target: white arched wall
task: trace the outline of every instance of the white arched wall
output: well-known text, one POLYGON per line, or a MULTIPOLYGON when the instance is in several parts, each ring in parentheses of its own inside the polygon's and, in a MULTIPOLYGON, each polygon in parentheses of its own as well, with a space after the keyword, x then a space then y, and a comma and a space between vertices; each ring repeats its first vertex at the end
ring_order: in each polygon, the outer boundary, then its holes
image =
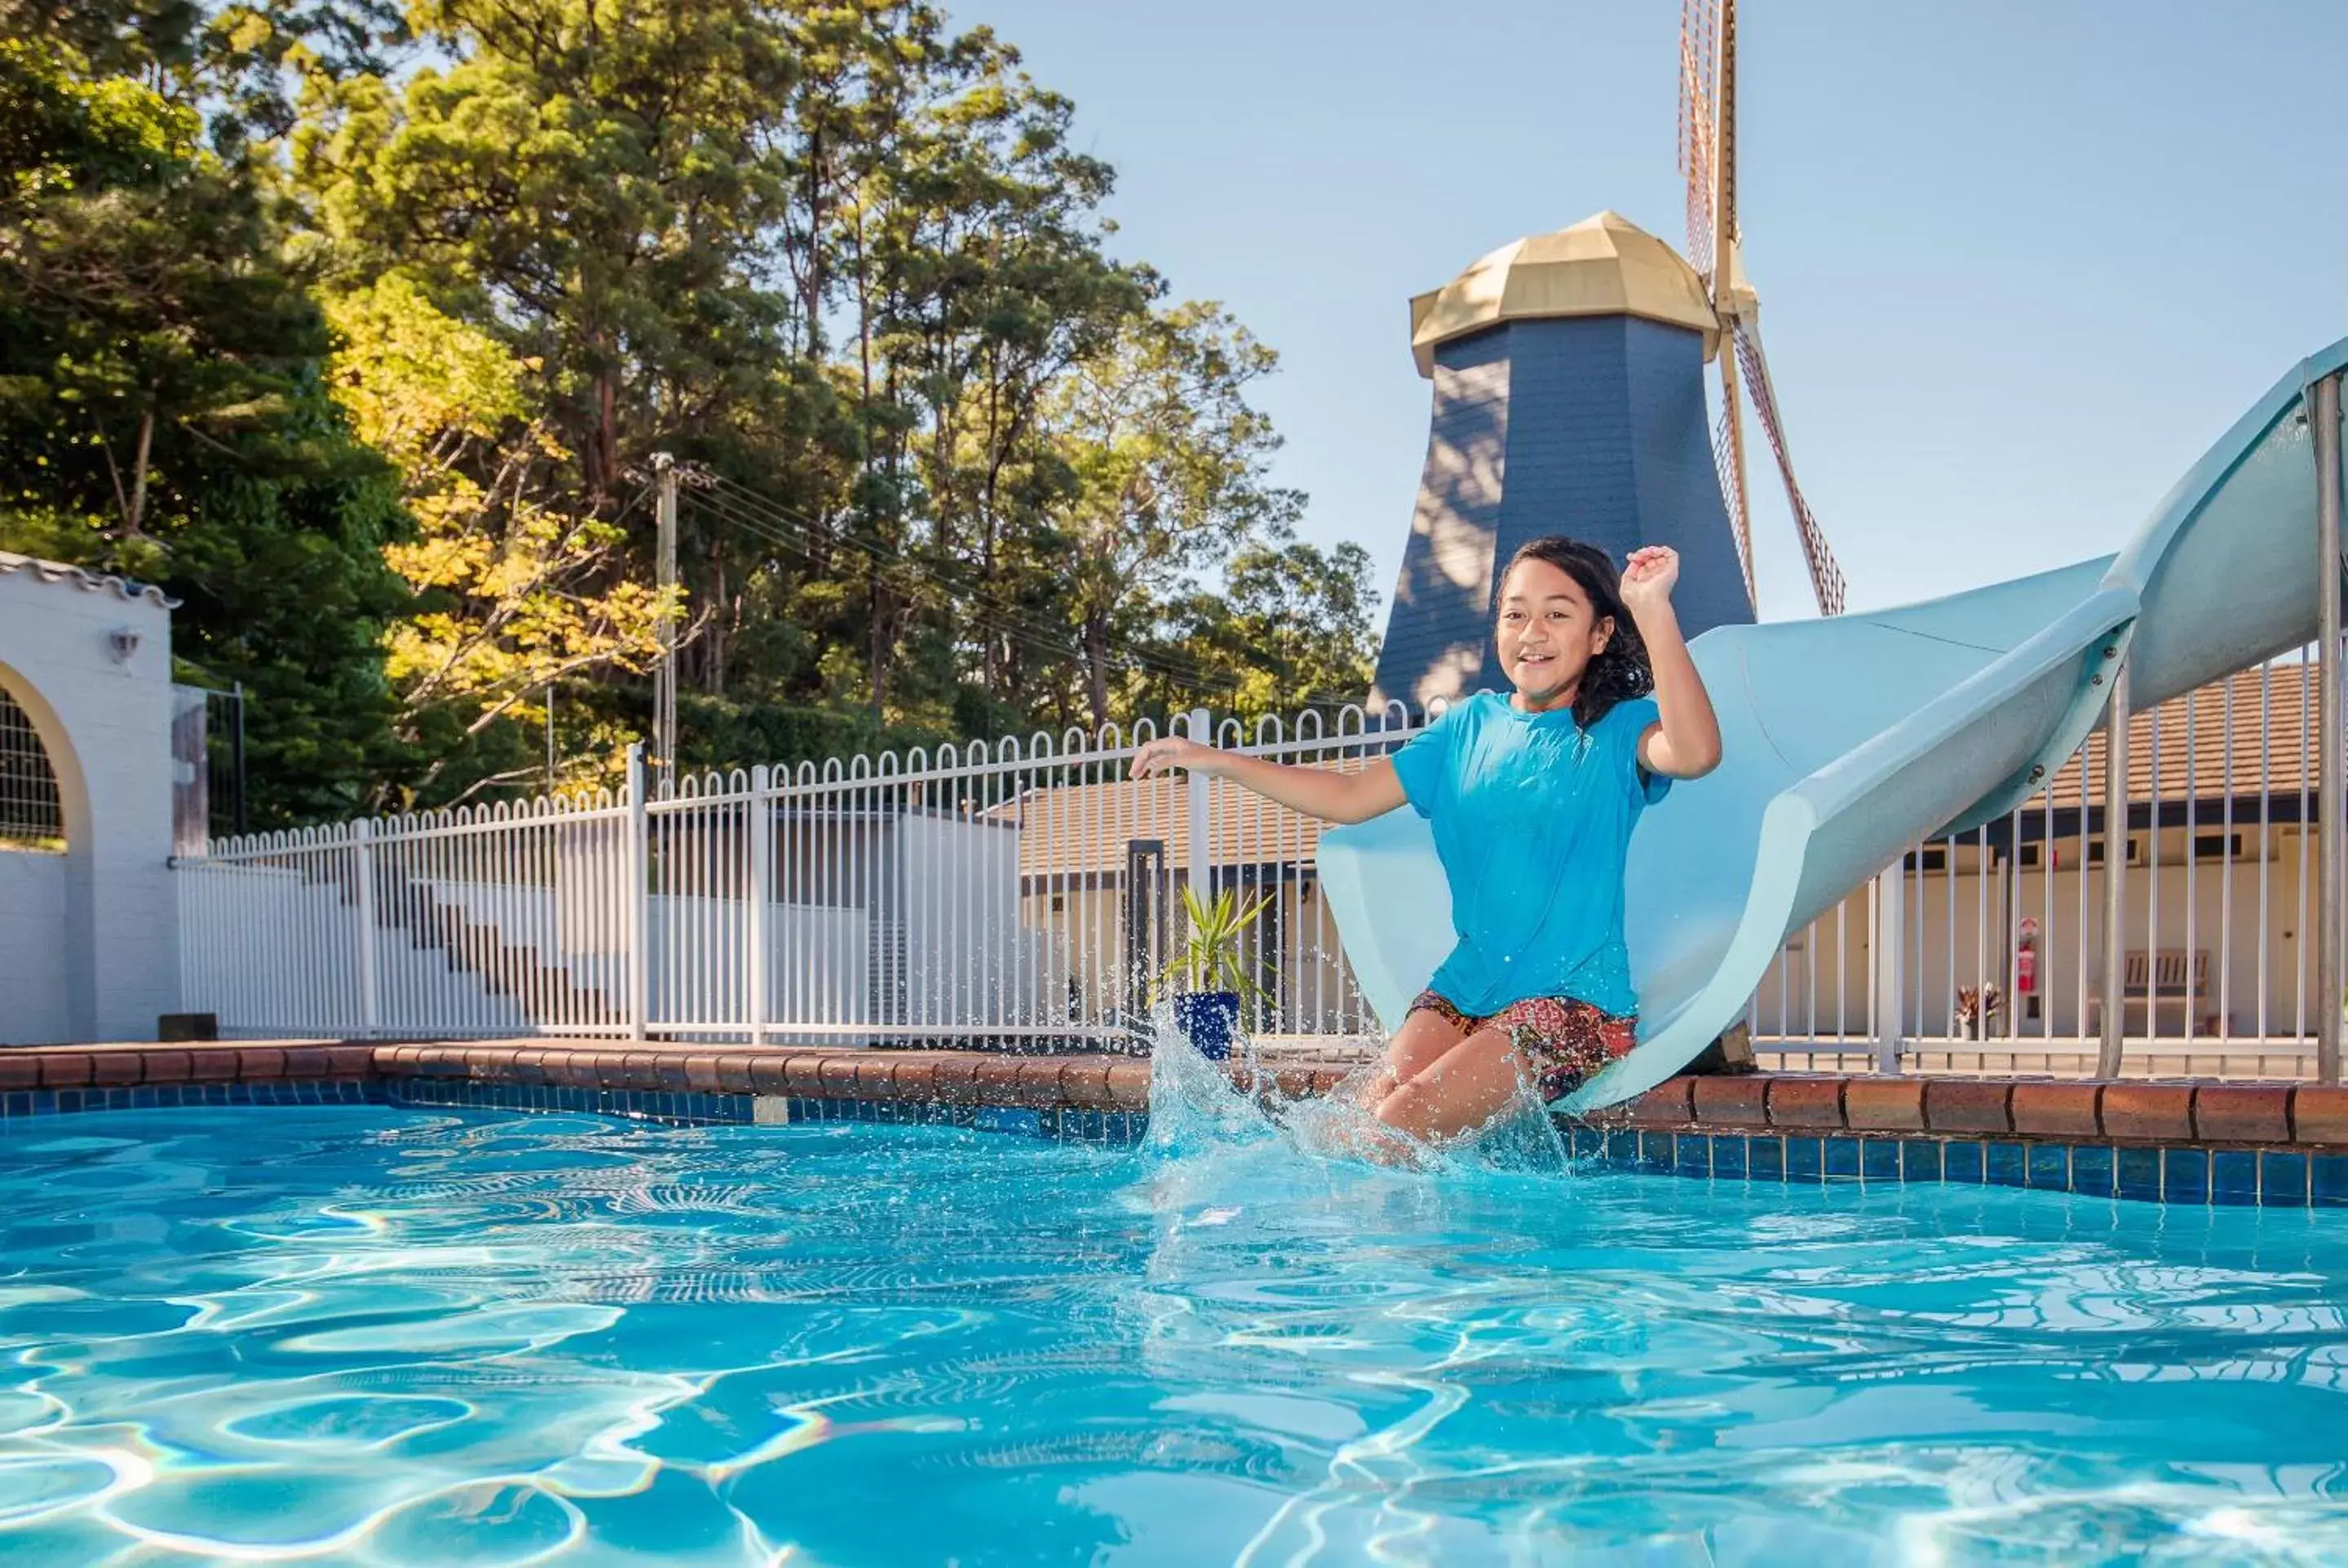
POLYGON ((0 683, 31 717, 57 774, 68 848, 62 857, 0 850, 0 1043, 153 1039, 160 1014, 178 1010, 178 933, 171 871, 171 697, 169 607, 157 590, 0 552, 0 683))

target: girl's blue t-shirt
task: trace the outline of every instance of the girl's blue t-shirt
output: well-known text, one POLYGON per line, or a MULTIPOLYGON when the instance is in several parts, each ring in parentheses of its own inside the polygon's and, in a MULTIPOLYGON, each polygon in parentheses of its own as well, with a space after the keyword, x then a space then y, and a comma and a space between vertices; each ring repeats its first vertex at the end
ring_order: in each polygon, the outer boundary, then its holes
POLYGON ((1664 797, 1671 780, 1643 772, 1637 755, 1640 739, 1659 715, 1652 698, 1621 701, 1584 732, 1569 710, 1526 714, 1488 691, 1460 702, 1394 753, 1393 762, 1411 806, 1428 820, 1450 889, 1457 946, 1431 980, 1431 988, 1467 1015, 1485 1016, 1535 996, 1575 998, 1614 1016, 1632 1016, 1637 1007, 1623 937, 1623 894, 1629 838, 1643 807, 1664 797))

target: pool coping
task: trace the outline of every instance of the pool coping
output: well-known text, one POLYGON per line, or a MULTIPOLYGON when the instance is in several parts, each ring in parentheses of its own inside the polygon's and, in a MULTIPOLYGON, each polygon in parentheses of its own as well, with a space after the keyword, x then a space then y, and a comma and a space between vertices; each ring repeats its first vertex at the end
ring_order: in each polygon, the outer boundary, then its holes
MULTIPOLYGON (((573 1112, 686 1122, 922 1122, 1116 1143, 1137 1141, 1146 1124, 1151 1065, 1145 1057, 529 1040, 458 1041, 282 1040, 0 1047, 0 1121, 56 1112, 192 1104, 384 1102, 573 1112)), ((1573 1153, 1605 1166, 1722 1179, 1981 1182, 2165 1201, 2302 1206, 2348 1204, 2348 1089, 2317 1085, 1751 1073, 1673 1079, 1630 1104, 1583 1121, 1560 1120, 1573 1153)), ((1328 1092, 1350 1070, 1309 1066, 1234 1067, 1232 1079, 1261 1096, 1296 1099, 1328 1092)))

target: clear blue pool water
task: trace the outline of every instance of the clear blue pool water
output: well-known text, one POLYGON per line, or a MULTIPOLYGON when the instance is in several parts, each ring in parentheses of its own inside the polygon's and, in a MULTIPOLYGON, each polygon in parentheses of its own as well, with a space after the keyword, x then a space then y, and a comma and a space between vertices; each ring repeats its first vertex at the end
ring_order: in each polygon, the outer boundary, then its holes
POLYGON ((0 1133, 0 1561, 17 1565, 243 1559, 419 1564, 623 1562, 853 1564, 2216 1563, 2348 1562, 2348 1214, 2171 1209, 2005 1190, 1809 1188, 1478 1168, 1432 1177, 1305 1160, 1258 1130, 1164 1119, 1161 1147, 1117 1152, 932 1128, 673 1129, 575 1118, 358 1108, 120 1113, 53 1120, 0 1133))

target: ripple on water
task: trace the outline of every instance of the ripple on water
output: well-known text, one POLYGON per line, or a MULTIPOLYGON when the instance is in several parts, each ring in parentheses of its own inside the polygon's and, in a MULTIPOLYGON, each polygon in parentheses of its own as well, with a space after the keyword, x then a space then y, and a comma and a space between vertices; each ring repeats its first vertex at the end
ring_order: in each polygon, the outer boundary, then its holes
POLYGON ((357 1452, 385 1450, 417 1435, 461 1421, 472 1414, 472 1405, 461 1399, 353 1395, 308 1399, 252 1410, 220 1423, 222 1432, 255 1442, 299 1447, 311 1453, 357 1452))
POLYGON ((517 1568, 551 1559, 584 1539, 586 1523, 580 1508, 569 1500, 526 1481, 499 1480, 463 1482, 404 1502, 370 1522, 366 1532, 373 1553, 390 1563, 464 1563, 480 1568, 517 1568))
POLYGON ((378 1511, 402 1493, 423 1490, 420 1479, 355 1473, 336 1467, 215 1465, 197 1470, 160 1471, 147 1482, 108 1501, 107 1516, 129 1534, 156 1546, 202 1557, 282 1556, 349 1550, 378 1511))
POLYGON ((98 1502, 117 1489, 124 1466, 108 1456, 33 1449, 0 1453, 0 1531, 13 1531, 48 1522, 98 1502))
POLYGON ((2127 1560, 2188 1563, 2347 1561, 2348 1215, 2156 1210, 2004 1190, 1764 1187, 1544 1170, 1532 1146, 1417 1175, 1306 1156, 1212 1076, 1168 1062, 1150 1149, 1113 1153, 929 1128, 677 1129, 375 1108, 122 1116, 98 1140, 0 1136, 0 1558, 27 1563, 234 1553, 394 1563, 615 1560, 654 1554, 711 1562, 1050 1563, 1282 1562, 1725 1563, 2127 1560))

